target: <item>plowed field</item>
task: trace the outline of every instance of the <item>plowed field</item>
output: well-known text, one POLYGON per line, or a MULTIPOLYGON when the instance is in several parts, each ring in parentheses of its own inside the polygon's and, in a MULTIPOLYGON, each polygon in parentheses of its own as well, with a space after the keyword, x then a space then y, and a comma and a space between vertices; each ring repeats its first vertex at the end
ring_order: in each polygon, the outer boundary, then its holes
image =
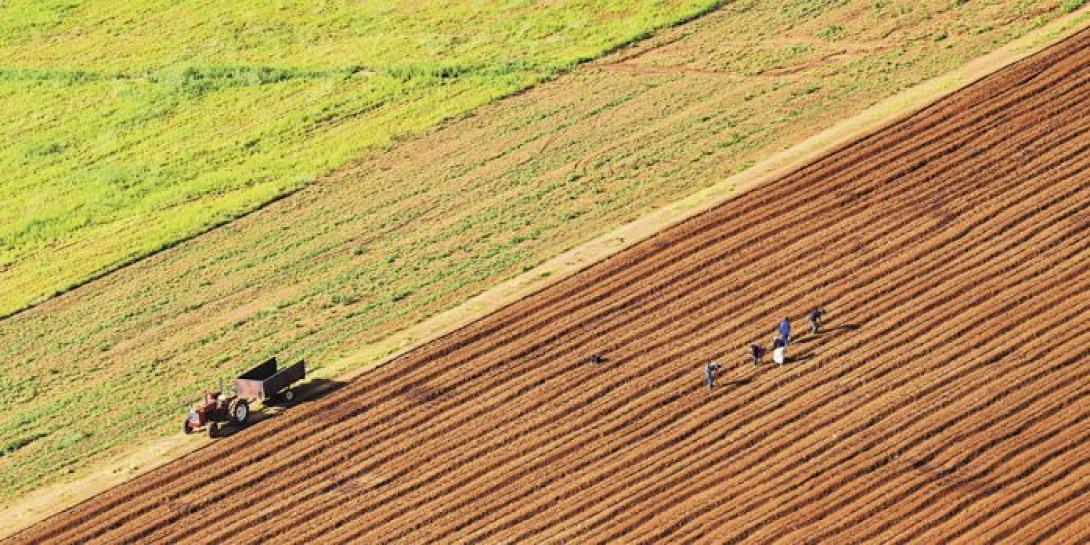
POLYGON ((1085 542, 1090 536, 1090 296, 1090 133, 1090 33, 1086 32, 999 73, 901 122, 654 238, 362 378, 319 401, 308 403, 80 505, 13 538, 14 542, 191 542, 278 543, 389 542, 829 542, 1085 542), (826 332, 797 339, 791 364, 751 366, 744 358, 749 342, 767 342, 779 317, 800 315, 817 303, 828 309, 826 332), (719 388, 710 394, 701 382, 701 366, 714 357, 728 363, 719 388), (601 365, 586 362, 597 351, 608 357, 601 365))

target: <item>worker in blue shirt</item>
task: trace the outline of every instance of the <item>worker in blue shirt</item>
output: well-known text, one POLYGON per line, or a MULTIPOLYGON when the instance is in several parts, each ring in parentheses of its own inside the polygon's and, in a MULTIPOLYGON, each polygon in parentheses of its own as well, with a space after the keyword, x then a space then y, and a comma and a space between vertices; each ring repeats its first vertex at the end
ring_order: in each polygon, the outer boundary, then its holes
POLYGON ((785 317, 780 323, 778 332, 783 342, 785 347, 789 345, 790 340, 790 336, 791 324, 789 318, 785 317))

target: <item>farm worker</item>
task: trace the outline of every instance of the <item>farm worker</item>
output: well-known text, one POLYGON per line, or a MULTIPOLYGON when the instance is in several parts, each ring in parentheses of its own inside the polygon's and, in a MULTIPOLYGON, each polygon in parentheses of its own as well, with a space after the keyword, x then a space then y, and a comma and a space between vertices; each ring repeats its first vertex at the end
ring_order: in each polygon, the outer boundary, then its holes
POLYGON ((810 321, 810 329, 812 334, 816 334, 819 332, 821 325, 821 319, 825 311, 822 307, 817 307, 808 314, 808 317, 810 321))
POLYGON ((705 365, 705 381, 710 391, 714 389, 716 374, 718 371, 722 370, 723 366, 716 362, 712 361, 705 365))
POLYGON ((764 347, 759 344, 752 344, 751 347, 751 353, 754 365, 758 365, 764 354, 766 350, 764 347))
POLYGON ((785 317, 780 323, 778 332, 783 342, 785 347, 789 345, 791 324, 789 318, 785 317))
POLYGON ((774 362, 781 365, 786 361, 786 351, 787 347, 782 338, 777 337, 773 343, 773 353, 772 357, 774 362))

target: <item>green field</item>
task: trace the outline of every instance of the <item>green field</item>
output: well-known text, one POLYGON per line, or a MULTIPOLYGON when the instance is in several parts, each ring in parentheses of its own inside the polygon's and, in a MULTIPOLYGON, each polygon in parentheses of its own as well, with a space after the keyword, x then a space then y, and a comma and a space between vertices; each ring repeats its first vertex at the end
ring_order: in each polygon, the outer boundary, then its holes
POLYGON ((6 314, 251 210, 334 169, 365 150, 386 145, 553 75, 654 29, 708 9, 712 0, 574 0, 536 4, 524 1, 382 2, 64 1, 16 0, 0 2, 0 159, 0 315, 6 314))
POLYGON ((249 38, 242 14, 220 14, 215 6, 161 8, 162 24, 141 24, 154 37, 107 49, 102 43, 130 42, 104 29, 149 19, 89 9, 79 17, 98 23, 78 32, 74 20, 33 24, 30 14, 4 18, 9 44, 3 54, 14 67, 0 87, 29 90, 3 110, 21 129, 18 149, 5 148, 3 160, 38 165, 4 171, 2 206, 22 224, 33 202, 49 213, 16 246, 0 287, 7 294, 50 283, 49 263, 88 263, 116 248, 112 263, 186 234, 181 218, 202 214, 190 229, 227 218, 351 157, 351 165, 261 210, 0 322, 0 500, 66 478, 152 436, 177 433, 184 405, 208 385, 268 356, 306 357, 318 374, 329 377, 345 370, 344 356, 473 296, 619 224, 713 184, 909 86, 951 70, 1056 18, 1064 11, 1055 1, 989 2, 833 1, 740 1, 504 100, 492 102, 429 131, 421 128, 562 70, 588 51, 599 51, 705 6, 689 2, 622 17, 619 2, 530 9, 523 4, 466 22, 466 2, 368 16, 386 30, 360 31, 348 15, 329 29, 302 7, 279 18, 293 23, 291 35, 271 23, 280 11, 254 16, 265 39, 249 38), (354 70, 356 50, 386 51, 373 43, 404 44, 408 57, 386 58, 376 51, 371 68, 354 70), (127 51, 138 51, 151 75, 112 79, 127 51), (99 78, 49 70, 70 55, 101 71, 99 78), (158 92, 167 111, 160 117, 106 112, 104 98, 152 114, 158 92), (84 209, 119 218, 99 224, 64 223, 84 209), (103 191, 133 182, 132 199, 101 201, 103 191), (297 71, 286 73, 207 68, 271 65, 297 71), (479 41, 492 34, 526 44, 525 50, 479 41), (305 42, 305 28, 318 37, 314 47, 270 46, 305 42), (193 174, 142 185, 142 179, 185 171, 193 174), (369 110, 371 92, 395 97, 369 110), (101 137, 93 127, 130 127, 101 137), (226 173, 246 172, 256 180, 244 183, 226 173), (322 62, 327 55, 343 55, 345 65, 322 62), (32 179, 12 181, 15 170, 32 179))

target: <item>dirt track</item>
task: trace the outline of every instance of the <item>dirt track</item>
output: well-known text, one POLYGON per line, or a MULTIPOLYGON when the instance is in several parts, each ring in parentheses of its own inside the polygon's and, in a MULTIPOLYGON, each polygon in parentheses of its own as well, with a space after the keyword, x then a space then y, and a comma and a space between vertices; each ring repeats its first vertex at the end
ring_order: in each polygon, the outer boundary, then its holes
POLYGON ((318 402, 308 403, 114 490, 14 537, 16 542, 339 542, 571 542, 622 541, 793 542, 1084 541, 1090 536, 1090 366, 1090 267, 1090 152, 1090 31, 971 87, 909 119, 697 218, 360 379, 318 402), (796 317, 818 302, 829 310, 826 334, 798 339, 792 365, 752 367, 743 357, 749 342, 766 342, 783 313, 796 317), (713 357, 729 363, 718 390, 710 395, 701 383, 701 365, 713 357), (594 351, 608 356, 604 365, 585 362, 594 351))

